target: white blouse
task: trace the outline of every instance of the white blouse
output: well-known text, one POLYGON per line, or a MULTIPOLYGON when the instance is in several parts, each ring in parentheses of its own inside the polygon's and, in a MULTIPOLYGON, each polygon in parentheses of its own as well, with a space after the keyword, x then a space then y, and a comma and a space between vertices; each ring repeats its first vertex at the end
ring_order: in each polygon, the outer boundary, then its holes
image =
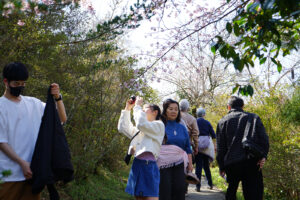
POLYGON ((131 141, 128 153, 129 153, 133 147, 135 150, 135 157, 140 155, 145 152, 152 152, 156 159, 158 158, 160 152, 160 148, 164 137, 165 131, 165 126, 161 120, 148 121, 146 117, 146 113, 142 110, 141 106, 136 105, 133 109, 133 113, 134 119, 136 126, 133 125, 130 119, 130 111, 124 110, 121 111, 121 115, 118 124, 118 131, 122 133, 131 139, 139 130, 141 132, 131 141))

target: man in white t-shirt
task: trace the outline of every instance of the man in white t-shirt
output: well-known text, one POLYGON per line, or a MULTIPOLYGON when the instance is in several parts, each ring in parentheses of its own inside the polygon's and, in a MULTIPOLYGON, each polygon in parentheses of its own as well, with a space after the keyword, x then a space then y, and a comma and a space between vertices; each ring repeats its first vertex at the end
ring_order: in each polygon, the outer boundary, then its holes
MULTIPOLYGON (((45 106, 45 103, 33 97, 25 96, 20 95, 24 89, 29 75, 26 67, 23 63, 15 62, 5 66, 3 70, 3 80, 5 87, 4 95, 0 99, 0 173, 5 170, 10 170, 12 174, 7 177, 2 177, 4 183, 0 185, 0 200, 36 200, 40 199, 40 195, 33 195, 31 191, 31 185, 26 182, 26 179, 30 179, 32 176, 32 172, 30 168, 30 164, 33 154, 45 106)), ((62 123, 66 122, 67 119, 65 110, 58 84, 54 83, 51 86, 51 93, 55 99, 59 116, 62 123)))

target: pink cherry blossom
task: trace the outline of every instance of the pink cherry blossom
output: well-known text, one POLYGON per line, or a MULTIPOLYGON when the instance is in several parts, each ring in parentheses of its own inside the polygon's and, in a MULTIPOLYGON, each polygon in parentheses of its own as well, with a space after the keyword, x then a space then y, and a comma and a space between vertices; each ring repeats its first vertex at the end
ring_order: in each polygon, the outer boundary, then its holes
POLYGON ((20 26, 24 26, 25 24, 26 23, 20 20, 18 20, 17 24, 20 26))
POLYGON ((46 5, 50 5, 54 3, 53 0, 42 0, 42 2, 46 5))
POLYGON ((40 12, 38 8, 38 6, 36 6, 35 5, 34 10, 37 16, 38 14, 39 16, 40 12))
POLYGON ((95 11, 92 5, 90 5, 87 7, 88 11, 92 14, 95 14, 95 11))

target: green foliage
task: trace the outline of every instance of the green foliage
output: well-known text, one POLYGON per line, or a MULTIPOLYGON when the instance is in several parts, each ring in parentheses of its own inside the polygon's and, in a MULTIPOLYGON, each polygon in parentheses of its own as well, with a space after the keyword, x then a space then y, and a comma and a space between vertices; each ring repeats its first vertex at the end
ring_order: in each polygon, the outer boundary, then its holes
POLYGON ((295 92, 292 98, 285 103, 281 110, 282 119, 287 123, 295 124, 295 126, 299 126, 300 124, 300 88, 298 87, 295 91, 295 92))
MULTIPOLYGON (((232 34, 232 29, 235 36, 238 37, 238 42, 232 45, 223 40, 221 36, 216 36, 217 42, 211 46, 211 51, 215 54, 217 50, 222 57, 231 62, 236 70, 241 71, 246 67, 254 67, 254 62, 257 57, 261 66, 269 58, 277 67, 277 71, 280 73, 283 67, 278 57, 281 52, 283 56, 289 55, 292 50, 298 50, 300 39, 299 26, 300 28, 300 19, 299 14, 300 4, 300 0, 260 0, 248 3, 250 1, 242 1, 245 3, 237 11, 237 15, 231 22, 226 24, 226 29, 229 34, 232 34), (240 51, 239 46, 243 49, 241 54, 237 52, 240 51)), ((249 95, 253 96, 249 92, 245 92, 245 88, 238 86, 242 90, 241 94, 249 95)))
POLYGON ((299 106, 296 109, 297 104, 299 105, 299 88, 297 88, 291 100, 282 95, 266 97, 263 105, 248 105, 247 108, 251 111, 258 114, 262 120, 269 136, 270 144, 270 150, 264 171, 266 195, 271 199, 287 199, 285 200, 299 199, 300 195, 299 185, 300 183, 300 161, 299 157, 300 147, 300 131, 299 120, 297 121, 291 120, 299 116, 299 106))
POLYGON ((125 189, 127 181, 129 167, 119 168, 124 169, 113 173, 108 170, 104 168, 99 166, 97 170, 97 175, 94 175, 84 180, 80 180, 72 183, 65 189, 69 193, 70 199, 77 200, 84 199, 95 200, 104 199, 125 200, 129 200, 134 198, 125 193, 125 189))
MULTIPOLYGON (((119 170, 112 172, 108 169, 103 167, 104 166, 99 166, 95 175, 91 175, 85 179, 76 180, 66 185, 57 185, 58 191, 62 200, 87 200, 85 199, 93 200, 133 200, 133 198, 125 192, 125 189, 127 181, 129 166, 126 166, 122 163, 116 161, 119 165, 119 170)), ((42 194, 42 199, 49 200, 49 195, 47 190, 44 190, 42 194)))
MULTIPOLYGON (((76 180, 87 178, 96 172, 99 165, 107 166, 112 170, 119 168, 118 160, 122 160, 124 154, 127 150, 129 140, 117 132, 117 124, 120 112, 125 105, 126 99, 132 94, 137 94, 137 90, 142 90, 146 101, 155 101, 156 93, 136 77, 141 76, 133 71, 137 60, 125 54, 114 39, 120 32, 109 31, 108 26, 112 28, 112 24, 104 25, 106 32, 99 37, 91 37, 97 35, 97 31, 85 31, 88 26, 89 17, 75 6, 69 6, 68 9, 63 9, 63 5, 53 5, 48 8, 49 14, 38 17, 29 13, 12 13, 9 18, 0 16, 0 31, 1 37, 0 71, 8 62, 19 61, 27 64, 29 69, 30 77, 26 85, 25 95, 33 96, 45 101, 47 89, 51 83, 57 82, 60 86, 69 120, 65 126, 65 130, 71 151, 75 172, 76 180), (17 24, 19 19, 25 22, 24 27, 17 24)), ((3 93, 5 87, 1 87, 0 92, 3 93)), ((119 20, 112 23, 120 23, 119 20)))
POLYGON ((6 171, 2 171, 1 173, 3 177, 7 177, 7 176, 11 175, 11 171, 9 170, 4 170, 6 171))
MULTIPOLYGON (((1 172, 2 178, 5 177, 10 176, 11 175, 11 171, 10 170, 6 170, 1 172)), ((0 179, 0 185, 2 182, 1 177, 0 179)))

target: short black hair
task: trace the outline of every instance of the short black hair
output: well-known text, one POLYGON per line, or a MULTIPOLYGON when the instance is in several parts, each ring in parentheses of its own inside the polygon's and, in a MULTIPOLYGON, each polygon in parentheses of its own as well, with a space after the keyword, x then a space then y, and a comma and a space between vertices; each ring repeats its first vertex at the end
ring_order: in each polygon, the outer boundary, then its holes
POLYGON ((163 103, 163 108, 162 117, 161 115, 162 120, 166 126, 167 121, 167 117, 166 113, 167 109, 168 108, 170 104, 174 103, 177 104, 178 108, 178 113, 177 117, 175 121, 179 123, 181 119, 181 116, 179 107, 179 103, 176 101, 172 99, 166 99, 163 103))
POLYGON ((21 80, 24 81, 28 79, 29 75, 27 68, 24 63, 18 62, 13 62, 6 65, 3 70, 3 79, 5 79, 5 78, 9 81, 17 81, 21 80))
POLYGON ((244 106, 244 102, 242 98, 235 96, 231 96, 228 101, 228 105, 232 108, 242 108, 244 106))

